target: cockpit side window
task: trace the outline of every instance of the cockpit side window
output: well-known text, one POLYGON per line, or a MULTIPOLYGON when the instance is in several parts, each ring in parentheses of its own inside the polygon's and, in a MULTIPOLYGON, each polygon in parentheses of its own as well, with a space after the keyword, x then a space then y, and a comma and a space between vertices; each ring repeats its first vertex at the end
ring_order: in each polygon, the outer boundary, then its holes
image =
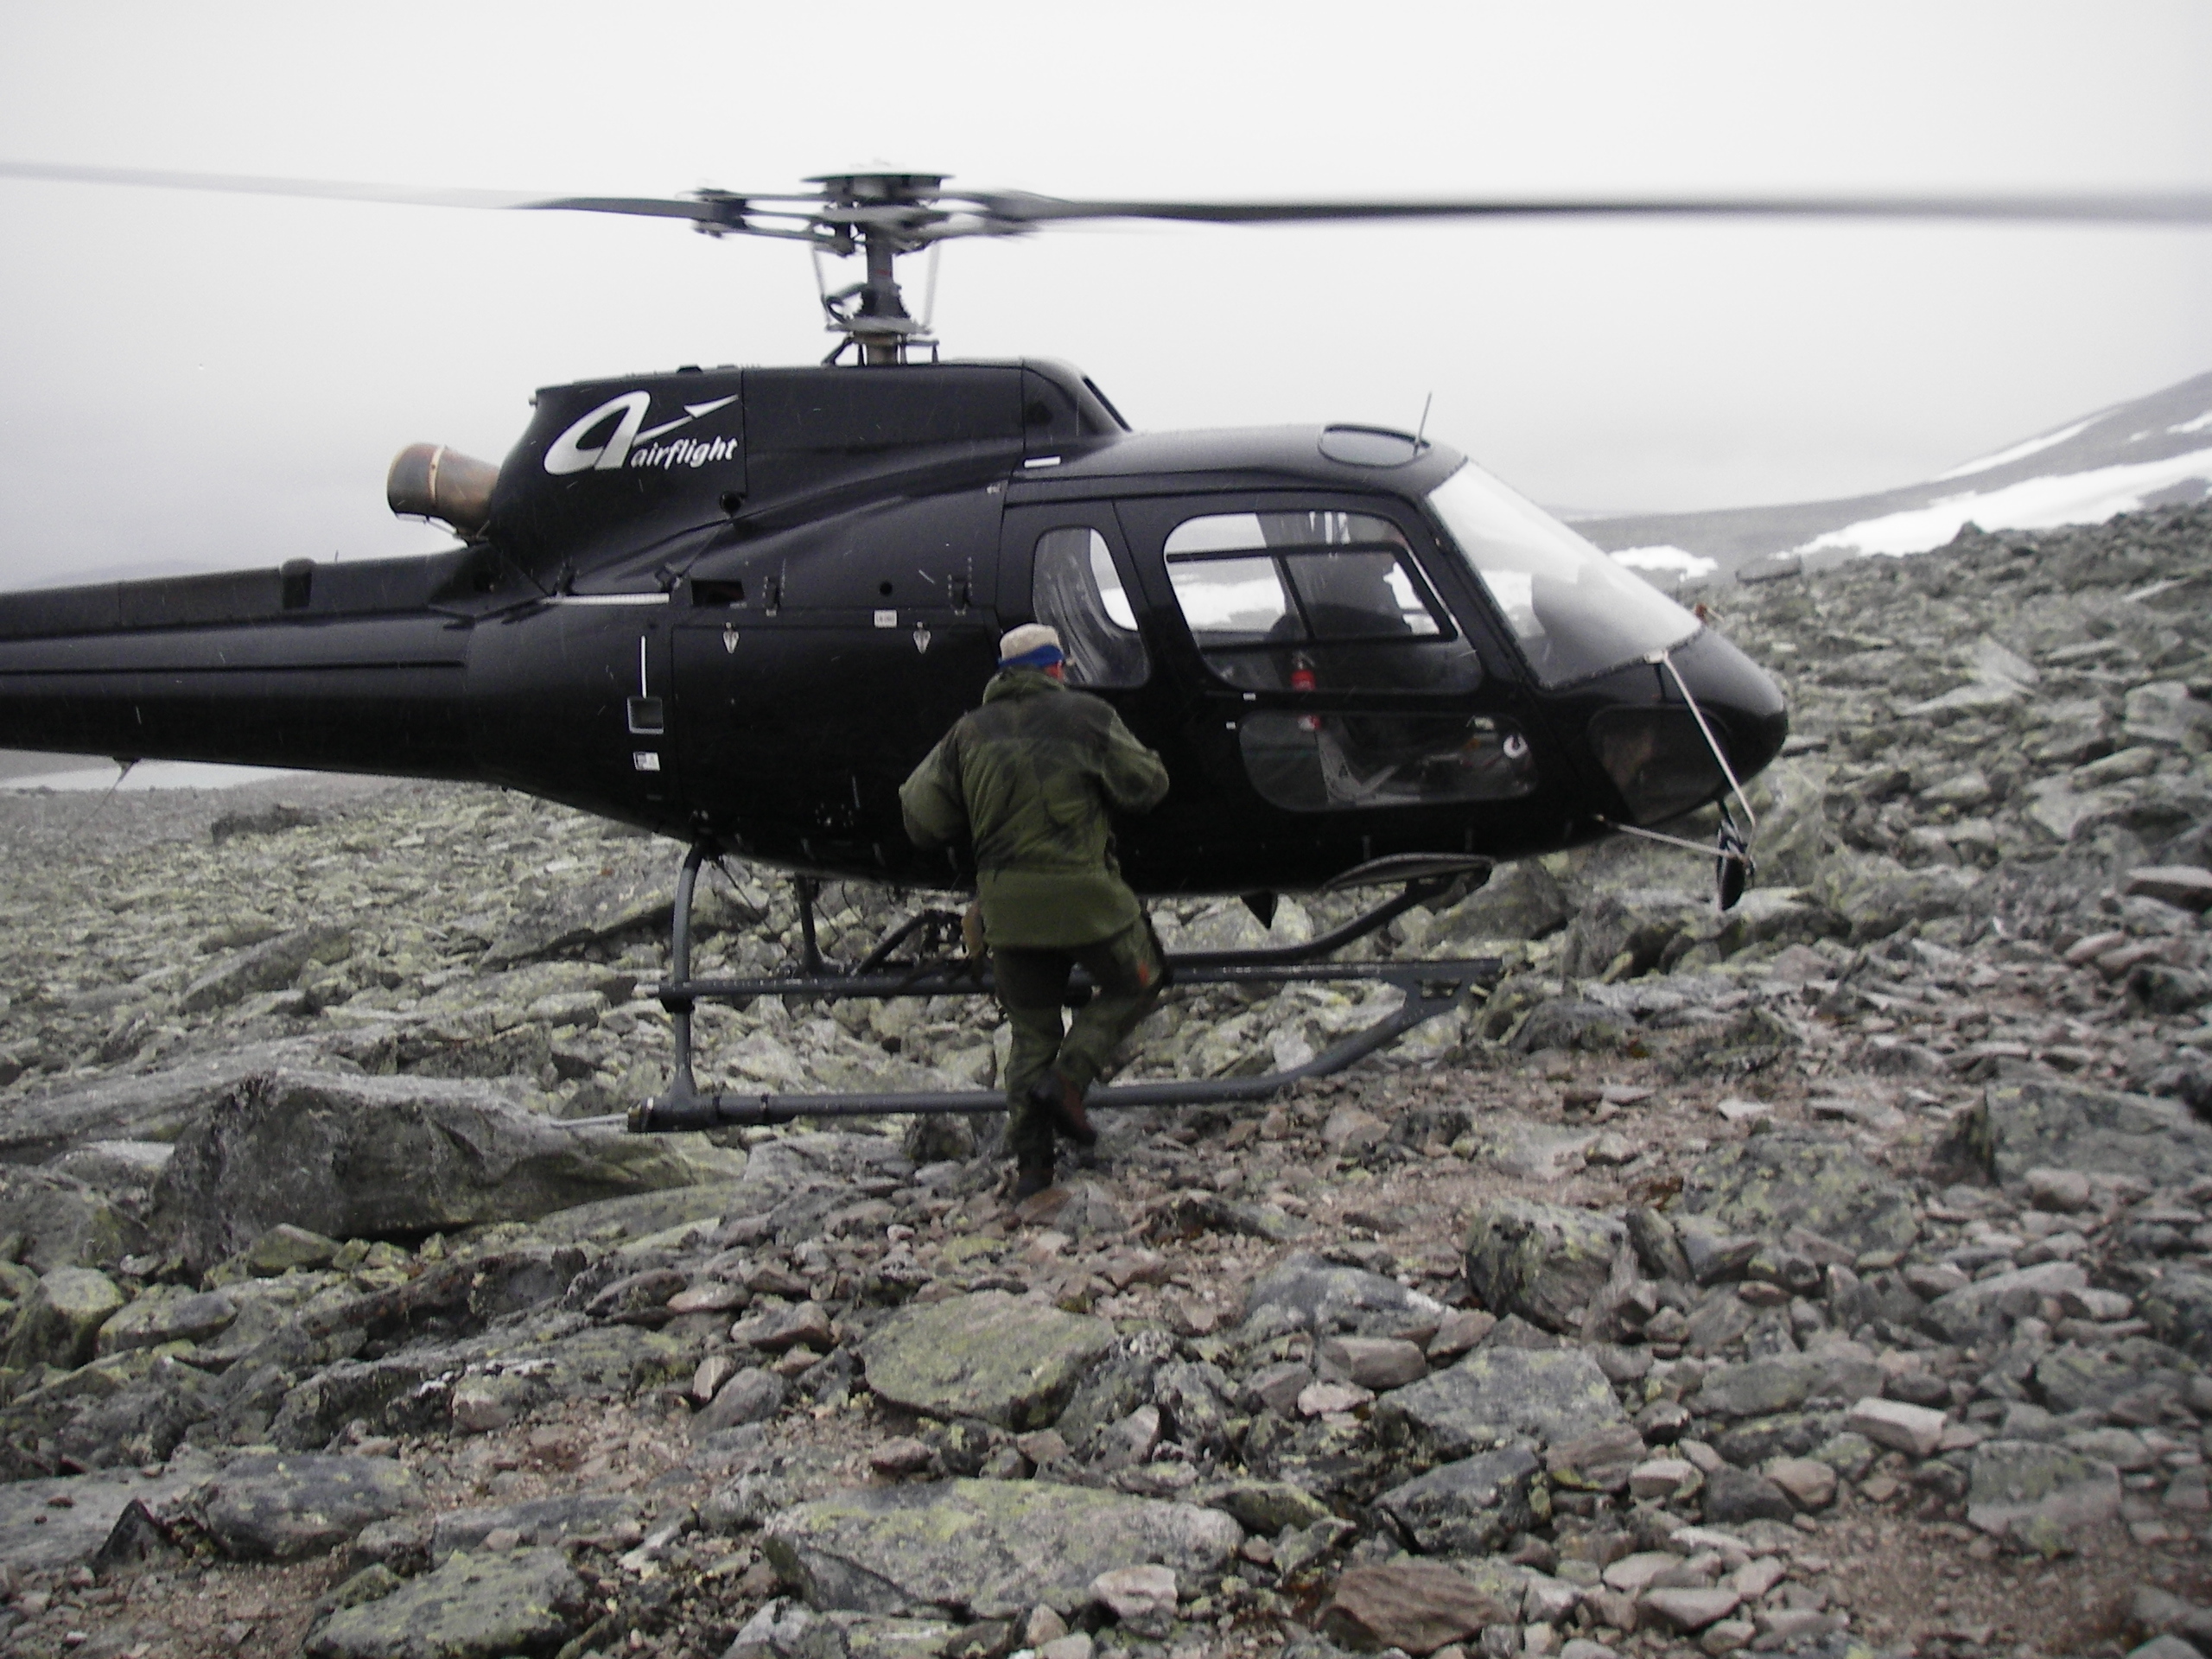
POLYGON ((1381 517, 1337 511, 1209 514, 1185 519, 1169 534, 1164 549, 1170 585, 1208 668, 1231 683, 1250 690, 1462 690, 1481 681, 1480 660, 1426 586, 1402 531, 1381 517))
POLYGON ((1149 656, 1137 628, 1135 612, 1104 538, 1096 529, 1078 525, 1049 530, 1039 538, 1034 555, 1032 606, 1036 618, 1058 630, 1066 659, 1069 683, 1092 688, 1128 688, 1141 685, 1149 677, 1149 656))

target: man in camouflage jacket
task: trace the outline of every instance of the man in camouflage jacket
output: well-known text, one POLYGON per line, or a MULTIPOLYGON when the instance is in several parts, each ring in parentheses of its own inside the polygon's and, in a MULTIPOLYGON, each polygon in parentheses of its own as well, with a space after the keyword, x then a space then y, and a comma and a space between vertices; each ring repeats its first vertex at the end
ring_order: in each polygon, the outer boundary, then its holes
POLYGON ((1014 1039, 1007 1077, 1010 1141, 1019 1163, 1016 1198, 1027 1198, 1052 1183, 1054 1129, 1084 1147, 1096 1141, 1083 1098, 1116 1046, 1159 998, 1164 968, 1141 905, 1119 875, 1107 810, 1148 811, 1167 794, 1168 777, 1160 758, 1134 737, 1104 701, 1065 687, 1059 638, 1052 628, 1030 623, 1007 632, 981 708, 963 717, 907 779, 899 794, 908 836, 923 849, 972 840, 984 934, 1014 1039), (1065 1032, 1062 1003, 1073 968, 1083 966, 1097 989, 1065 1032))

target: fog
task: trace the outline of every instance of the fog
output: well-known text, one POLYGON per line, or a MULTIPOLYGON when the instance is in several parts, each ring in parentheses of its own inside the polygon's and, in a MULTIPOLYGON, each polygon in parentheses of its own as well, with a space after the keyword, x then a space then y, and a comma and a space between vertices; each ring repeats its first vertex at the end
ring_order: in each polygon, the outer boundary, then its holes
MULTIPOLYGON (((880 160, 982 186, 1078 196, 1515 195, 2212 188, 2212 12, 2199 5, 1482 6, 849 6, 806 10, 677 4, 0 7, 0 159, 564 193, 789 189, 807 175, 880 160)), ((1839 496, 1909 482, 2212 365, 2212 230, 1681 220, 1287 228, 1098 226, 950 247, 940 268, 935 320, 948 355, 1070 358, 1147 429, 1342 419, 1428 428, 1554 507, 1663 510, 1839 496)), ((689 364, 811 362, 827 351, 805 251, 786 243, 702 238, 677 223, 0 181, 0 588, 148 571, 406 552, 444 539, 384 510, 384 468, 403 444, 427 438, 496 460, 520 433, 535 385, 689 364)))

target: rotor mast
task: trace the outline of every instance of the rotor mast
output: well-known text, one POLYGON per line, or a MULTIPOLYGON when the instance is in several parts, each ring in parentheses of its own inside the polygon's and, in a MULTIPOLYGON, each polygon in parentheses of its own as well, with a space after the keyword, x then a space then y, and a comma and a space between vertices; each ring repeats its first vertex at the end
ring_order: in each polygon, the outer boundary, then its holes
MULTIPOLYGON (((927 333, 927 321, 912 316, 895 275, 895 260, 938 239, 931 232, 950 216, 934 206, 945 175, 918 173, 855 173, 818 176, 807 181, 821 186, 828 204, 817 219, 826 232, 818 246, 842 256, 859 251, 865 259, 865 277, 858 285, 822 297, 830 327, 858 347, 863 365, 893 365, 905 361, 909 347, 935 344, 927 333)), ((831 359, 843 353, 842 344, 831 359)))

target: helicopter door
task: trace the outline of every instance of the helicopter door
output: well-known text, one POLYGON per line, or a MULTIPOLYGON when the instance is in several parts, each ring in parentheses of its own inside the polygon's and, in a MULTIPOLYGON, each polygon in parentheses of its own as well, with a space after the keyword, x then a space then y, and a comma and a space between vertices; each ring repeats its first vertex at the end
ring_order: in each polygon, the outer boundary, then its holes
POLYGON ((1428 580, 1408 529, 1384 513, 1264 499, 1211 500, 1125 502, 1141 543, 1160 548, 1158 567, 1209 685, 1197 718, 1210 736, 1236 733, 1236 765, 1264 801, 1294 812, 1503 801, 1530 794, 1537 784, 1533 755, 1507 688, 1491 684, 1479 648, 1428 580))
MULTIPOLYGON (((1151 679, 1151 657, 1138 625, 1126 551, 1110 504, 1077 503, 1010 509, 1004 517, 1001 594, 1029 596, 1031 616, 1058 631, 1065 656, 1067 683, 1099 694, 1136 690, 1151 679)), ((1012 602, 1003 607, 1011 619, 1012 602)))

